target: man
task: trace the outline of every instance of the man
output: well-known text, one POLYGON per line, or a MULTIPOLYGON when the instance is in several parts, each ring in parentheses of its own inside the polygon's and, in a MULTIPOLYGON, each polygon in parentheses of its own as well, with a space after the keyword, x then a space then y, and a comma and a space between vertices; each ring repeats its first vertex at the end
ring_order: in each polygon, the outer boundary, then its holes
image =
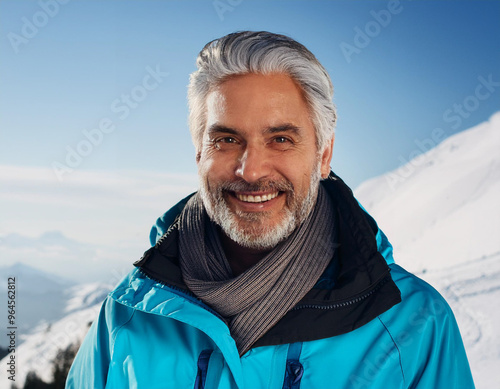
POLYGON ((356 202, 350 189, 330 170, 336 115, 332 102, 333 88, 326 70, 304 46, 285 36, 262 32, 240 32, 209 42, 201 52, 189 86, 190 125, 200 177, 200 191, 180 202, 159 219, 151 234, 152 248, 135 264, 137 268, 110 294, 78 353, 67 380, 67 388, 271 388, 473 388, 473 382, 459 331, 450 308, 435 290, 394 263, 391 246, 372 218, 356 202))

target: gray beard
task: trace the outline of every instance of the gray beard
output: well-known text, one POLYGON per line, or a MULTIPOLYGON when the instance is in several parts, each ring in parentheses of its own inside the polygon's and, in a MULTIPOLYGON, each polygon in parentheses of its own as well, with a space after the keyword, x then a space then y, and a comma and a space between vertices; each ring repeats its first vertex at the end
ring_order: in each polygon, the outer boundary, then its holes
POLYGON ((224 191, 245 191, 258 190, 255 186, 244 182, 226 183, 221 184, 210 193, 207 181, 200 177, 200 193, 203 204, 210 219, 221 227, 222 231, 232 240, 243 247, 260 250, 267 250, 272 248, 282 241, 288 238, 293 231, 308 217, 316 202, 321 176, 319 162, 312 174, 310 186, 307 195, 302 199, 296 198, 291 182, 279 183, 268 183, 259 185, 259 189, 266 188, 277 189, 286 193, 287 201, 282 213, 282 218, 276 226, 268 226, 266 212, 254 213, 247 213, 239 211, 235 214, 229 207, 224 196, 224 191), (242 228, 239 220, 251 224, 251 228, 242 228))

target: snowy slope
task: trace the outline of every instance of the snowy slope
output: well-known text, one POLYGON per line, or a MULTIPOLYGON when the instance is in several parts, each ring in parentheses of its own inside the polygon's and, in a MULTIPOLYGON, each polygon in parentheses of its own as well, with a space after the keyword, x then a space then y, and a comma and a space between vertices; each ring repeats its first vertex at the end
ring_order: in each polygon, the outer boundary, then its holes
POLYGON ((500 112, 492 116, 489 121, 448 138, 435 148, 420 156, 399 169, 361 184, 355 191, 357 198, 374 217, 393 243, 398 260, 413 271, 447 267, 500 252, 500 207, 497 202, 500 197, 500 112))
POLYGON ((363 183, 354 191, 357 198, 375 218, 394 246, 394 255, 397 262, 430 283, 446 298, 455 313, 465 344, 476 384, 477 389, 498 387, 500 380, 500 340, 498 303, 500 296, 500 112, 492 116, 489 121, 450 137, 439 145, 399 169, 363 183))
POLYGON ((499 330, 500 314, 498 307, 498 301, 500 301, 500 254, 481 258, 452 267, 439 270, 433 270, 424 274, 417 274, 436 287, 449 303, 455 314, 465 345, 477 389, 483 389, 498 388, 500 380, 500 334, 499 330))
MULTIPOLYGON (((92 322, 97 316, 102 303, 111 288, 111 285, 93 283, 95 284, 76 285, 67 291, 67 298, 62 308, 65 315, 53 322, 45 322, 41 324, 26 337, 23 343, 16 348, 16 384, 18 388, 22 388, 27 374, 31 371, 35 371, 40 378, 47 382, 52 382, 53 361, 59 351, 65 349, 70 345, 76 345, 80 344, 92 322)), ((8 382, 6 369, 0 369, 0 382, 4 383, 8 382)), ((0 364, 6 367, 7 360, 3 359, 0 364)))

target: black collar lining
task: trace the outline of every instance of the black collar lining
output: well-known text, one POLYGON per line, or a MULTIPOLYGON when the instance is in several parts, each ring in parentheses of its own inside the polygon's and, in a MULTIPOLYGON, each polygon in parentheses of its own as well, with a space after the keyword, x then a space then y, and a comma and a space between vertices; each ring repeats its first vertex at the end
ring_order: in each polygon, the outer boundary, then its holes
MULTIPOLYGON (((338 261, 336 275, 336 279, 332 282, 333 288, 314 288, 290 311, 272 328, 254 344, 254 347, 320 339, 346 333, 362 326, 401 301, 400 292, 391 277, 389 268, 384 258, 377 250, 376 237, 376 224, 372 218, 363 211, 355 199, 349 187, 337 176, 332 172, 327 180, 321 181, 333 200, 336 211, 336 217, 339 245, 333 260, 338 261)), ((134 264, 152 278, 190 293, 183 281, 178 261, 178 235, 177 224, 175 221, 154 247, 148 250, 141 259, 134 264)), ((178 206, 179 215, 182 208, 178 206)))

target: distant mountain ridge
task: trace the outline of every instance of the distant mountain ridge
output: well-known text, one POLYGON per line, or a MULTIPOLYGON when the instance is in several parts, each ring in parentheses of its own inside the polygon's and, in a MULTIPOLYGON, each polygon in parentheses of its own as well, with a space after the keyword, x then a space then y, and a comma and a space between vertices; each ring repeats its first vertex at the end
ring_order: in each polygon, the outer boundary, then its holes
MULTIPOLYGON (((7 277, 15 277, 16 295, 16 319, 19 332, 21 336, 28 334, 39 324, 44 321, 51 322, 62 318, 65 314, 64 308, 66 304, 68 288, 74 284, 70 281, 49 273, 21 263, 16 263, 11 266, 0 268, 0 273, 2 276, 0 283, 2 290, 7 290, 7 277)), ((0 337, 0 345, 4 347, 7 345, 8 337, 0 337)), ((18 343, 23 341, 23 337, 18 337, 18 343)), ((1 299, 6 299, 6 295, 1 299)))

